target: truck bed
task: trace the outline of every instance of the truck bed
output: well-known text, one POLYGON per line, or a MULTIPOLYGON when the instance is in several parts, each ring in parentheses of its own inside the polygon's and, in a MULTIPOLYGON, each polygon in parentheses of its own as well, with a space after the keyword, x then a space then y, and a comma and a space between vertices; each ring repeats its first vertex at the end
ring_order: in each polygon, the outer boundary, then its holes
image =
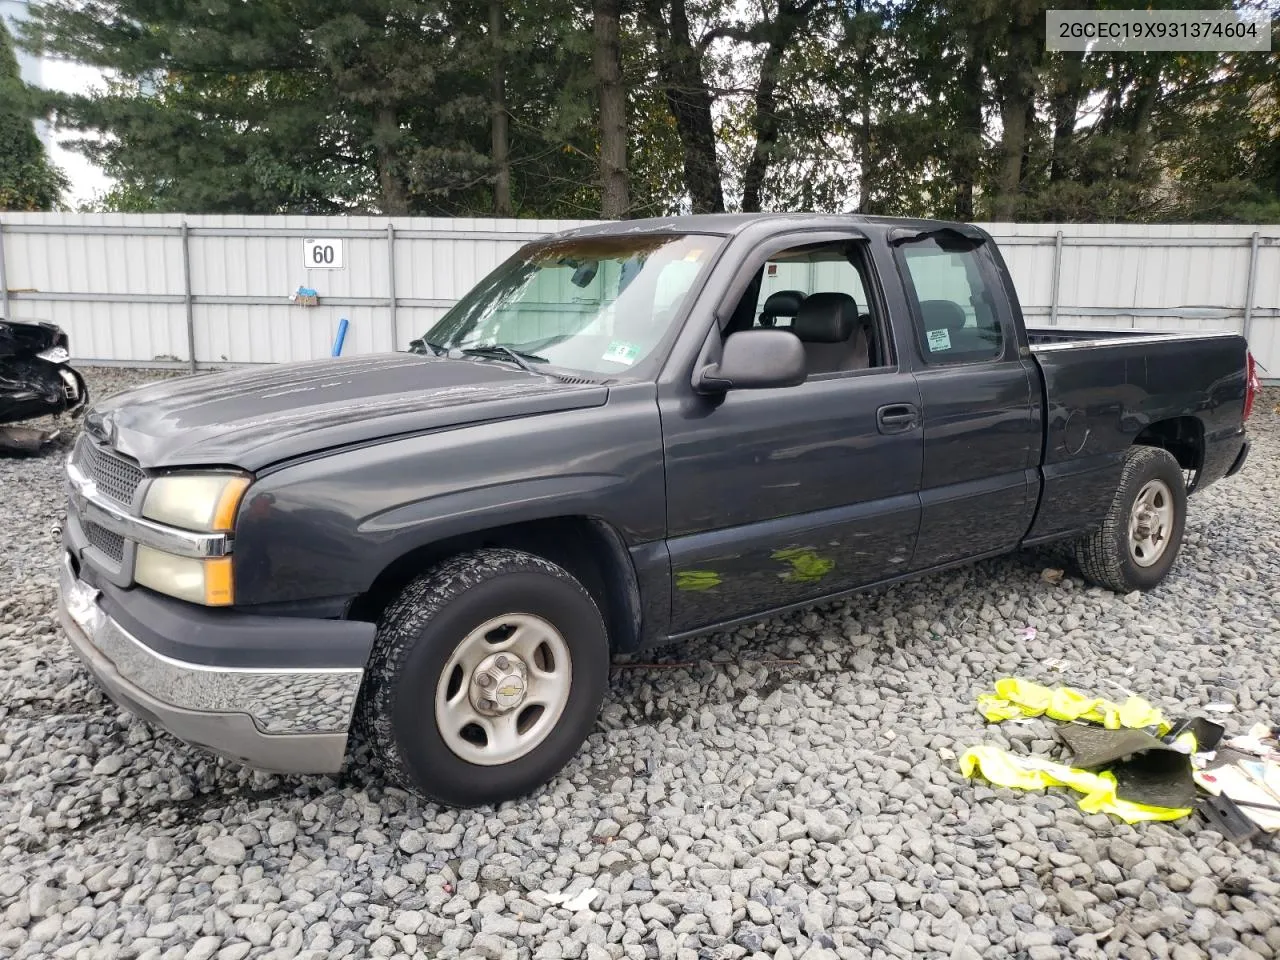
POLYGON ((1033 356, 1041 372, 1045 410, 1045 440, 1042 468, 1045 487, 1029 543, 1073 531, 1081 519, 1102 516, 1115 492, 1126 451, 1136 441, 1169 448, 1193 477, 1193 488, 1205 486, 1226 475, 1237 461, 1244 441, 1241 423, 1246 387, 1246 343, 1240 335, 1228 332, 1169 332, 1154 330, 1092 330, 1040 328, 1027 330, 1033 356))

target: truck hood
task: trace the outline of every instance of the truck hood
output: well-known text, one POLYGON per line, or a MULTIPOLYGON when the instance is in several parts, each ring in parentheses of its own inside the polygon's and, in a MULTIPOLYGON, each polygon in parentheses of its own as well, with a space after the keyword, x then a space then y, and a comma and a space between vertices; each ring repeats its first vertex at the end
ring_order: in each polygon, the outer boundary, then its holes
POLYGON ((84 431, 138 461, 143 468, 187 466, 233 466, 253 470, 318 451, 492 419, 518 417, 600 405, 607 399, 607 387, 598 384, 567 382, 500 363, 396 353, 278 365, 163 381, 115 395, 95 405, 85 418, 84 431))

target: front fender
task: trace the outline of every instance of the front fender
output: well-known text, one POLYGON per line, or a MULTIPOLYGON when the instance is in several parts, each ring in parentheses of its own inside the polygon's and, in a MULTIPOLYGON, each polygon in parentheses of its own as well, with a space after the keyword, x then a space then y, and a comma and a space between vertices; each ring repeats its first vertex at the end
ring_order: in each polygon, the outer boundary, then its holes
POLYGON ((570 516, 598 519, 614 528, 627 546, 662 540, 665 534, 665 491, 660 427, 651 383, 613 389, 604 406, 482 424, 332 453, 286 467, 259 479, 247 493, 238 517, 234 549, 237 604, 281 603, 352 598, 368 590, 381 572, 402 556, 443 540, 517 523, 570 516))
POLYGON ((522 479, 502 479, 397 505, 365 519, 357 528, 362 536, 374 538, 408 536, 408 543, 424 539, 427 543, 495 527, 561 516, 598 516, 584 512, 590 504, 599 507, 612 499, 627 482, 626 478, 613 474, 564 474, 522 479), (565 511, 568 504, 578 505, 581 509, 565 511))

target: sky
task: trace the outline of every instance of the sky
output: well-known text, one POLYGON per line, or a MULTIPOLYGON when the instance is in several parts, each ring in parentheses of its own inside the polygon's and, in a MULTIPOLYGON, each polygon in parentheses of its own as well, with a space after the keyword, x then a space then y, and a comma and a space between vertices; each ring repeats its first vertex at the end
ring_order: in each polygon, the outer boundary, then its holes
MULTIPOLYGON (((81 154, 64 148, 57 142, 67 136, 56 129, 50 130, 48 124, 39 123, 37 129, 52 161, 65 172, 71 184, 63 200, 71 209, 93 200, 110 188, 111 181, 102 171, 81 154)), ((68 92, 83 90, 103 85, 105 76, 96 68, 68 61, 34 57, 21 49, 16 50, 24 82, 46 88, 68 92)), ((26 0, 0 0, 0 11, 12 33, 14 21, 25 13, 26 0)))
MULTIPOLYGON (((78 152, 65 149, 57 141, 68 136, 55 129, 51 132, 42 130, 50 158, 64 171, 70 182, 70 187, 63 198, 69 207, 76 208, 95 199, 109 189, 112 181, 103 171, 78 152)), ((103 84, 103 76, 96 68, 65 61, 45 61, 42 67, 42 87, 69 92, 103 84)))

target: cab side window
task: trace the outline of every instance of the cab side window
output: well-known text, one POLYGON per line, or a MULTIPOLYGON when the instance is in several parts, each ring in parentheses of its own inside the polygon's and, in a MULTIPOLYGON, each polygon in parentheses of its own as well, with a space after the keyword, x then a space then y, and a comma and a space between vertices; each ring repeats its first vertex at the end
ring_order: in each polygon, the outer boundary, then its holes
POLYGON ((855 242, 839 241, 803 245, 776 251, 757 271, 753 283, 737 305, 726 333, 766 328, 783 329, 793 333, 804 345, 808 376, 812 378, 882 367, 888 363, 878 310, 869 293, 871 286, 864 250, 855 242))
POLYGON ((904 271, 908 295, 915 299, 919 318, 918 331, 924 358, 931 363, 970 363, 993 360, 1003 352, 1005 335, 988 278, 977 251, 979 244, 966 238, 946 239, 931 236, 900 246, 899 255, 904 271))

